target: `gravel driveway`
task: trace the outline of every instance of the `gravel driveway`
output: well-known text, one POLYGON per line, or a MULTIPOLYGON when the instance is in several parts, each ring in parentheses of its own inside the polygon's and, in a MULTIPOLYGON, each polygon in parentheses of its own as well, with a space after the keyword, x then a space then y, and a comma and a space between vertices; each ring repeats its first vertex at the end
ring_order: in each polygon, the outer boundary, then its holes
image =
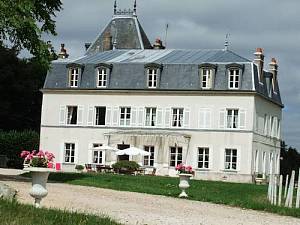
MULTIPOLYGON (((278 225, 300 225, 300 219, 282 216, 250 210, 246 210, 208 203, 181 199, 137 193, 116 191, 107 189, 71 185, 56 183, 48 183, 49 194, 42 202, 43 206, 77 211, 95 214, 104 214, 109 216, 124 224, 137 225, 278 225)), ((23 203, 33 204, 33 199, 29 196, 28 191, 31 187, 31 183, 26 181, 6 180, 0 177, 0 182, 3 182, 15 188, 19 191, 18 196, 18 200, 23 203)))

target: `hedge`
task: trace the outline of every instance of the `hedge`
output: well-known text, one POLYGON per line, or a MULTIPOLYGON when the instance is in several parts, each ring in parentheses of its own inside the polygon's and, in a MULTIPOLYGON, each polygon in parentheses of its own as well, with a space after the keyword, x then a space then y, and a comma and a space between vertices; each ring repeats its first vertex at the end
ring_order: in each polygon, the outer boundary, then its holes
POLYGON ((11 168, 22 168, 23 162, 24 161, 20 158, 20 154, 22 150, 29 150, 38 149, 39 145, 39 135, 37 132, 28 130, 29 131, 0 131, 0 155, 5 155, 8 159, 7 166, 11 168))

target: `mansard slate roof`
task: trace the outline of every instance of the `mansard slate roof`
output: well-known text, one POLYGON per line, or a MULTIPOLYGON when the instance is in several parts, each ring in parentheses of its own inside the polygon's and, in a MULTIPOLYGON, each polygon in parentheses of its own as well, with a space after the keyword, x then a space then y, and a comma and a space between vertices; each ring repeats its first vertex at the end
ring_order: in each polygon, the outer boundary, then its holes
POLYGON ((61 59, 54 61, 45 81, 44 89, 75 89, 68 86, 68 68, 73 64, 81 67, 81 74, 79 78, 79 85, 77 89, 96 90, 100 91, 107 90, 142 90, 155 91, 147 88, 147 76, 145 71, 145 65, 153 63, 160 65, 161 71, 159 75, 158 88, 154 89, 164 91, 168 90, 185 91, 229 91, 233 92, 246 91, 255 91, 281 105, 282 105, 278 85, 277 83, 275 88, 277 95, 273 94, 269 96, 267 87, 269 84, 268 80, 271 75, 269 72, 264 71, 264 85, 259 84, 257 66, 247 59, 240 56, 229 50, 177 50, 167 49, 165 50, 113 50, 86 55, 78 59, 73 60, 69 59, 61 59), (216 68, 214 87, 210 90, 201 90, 201 85, 199 73, 199 66, 206 63, 213 64, 216 68), (238 64, 242 69, 241 84, 239 90, 228 90, 228 79, 227 66, 232 64, 238 64), (95 66, 102 63, 111 66, 111 71, 108 78, 108 85, 106 89, 96 87, 96 71, 95 66))
POLYGON ((91 54, 99 52, 103 52, 103 39, 105 34, 109 34, 112 38, 112 42, 116 42, 115 49, 150 49, 152 48, 151 44, 146 35, 137 17, 132 15, 120 15, 122 16, 115 15, 110 22, 91 45, 87 51, 87 54, 91 54))

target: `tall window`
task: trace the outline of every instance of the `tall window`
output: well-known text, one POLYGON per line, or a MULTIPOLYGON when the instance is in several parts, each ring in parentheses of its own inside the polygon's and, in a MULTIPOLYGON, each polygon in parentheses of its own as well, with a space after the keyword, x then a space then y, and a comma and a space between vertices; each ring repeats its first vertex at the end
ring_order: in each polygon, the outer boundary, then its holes
MULTIPOLYGON (((93 151, 92 160, 93 158, 93 163, 96 164, 102 164, 103 162, 103 151, 101 150, 96 150, 94 149, 93 151)), ((98 147, 102 146, 102 144, 93 144, 93 148, 97 148, 98 147)))
POLYGON ((95 107, 95 114, 96 112, 95 119, 96 117, 95 125, 105 125, 106 108, 107 107, 95 107))
POLYGON ((240 74, 240 70, 238 69, 229 69, 229 88, 232 89, 238 89, 239 87, 240 74))
POLYGON ((67 163, 74 163, 75 161, 75 144, 73 143, 65 143, 64 156, 64 162, 67 163))
POLYGON ((107 71, 109 71, 105 68, 98 68, 98 80, 97 87, 107 87, 107 75, 108 77, 107 71))
POLYGON ((225 149, 225 170, 236 170, 237 168, 237 149, 225 149))
POLYGON ((198 148, 198 168, 203 169, 208 169, 209 167, 209 148, 205 148, 202 147, 198 148))
POLYGON ((182 147, 171 147, 170 150, 170 166, 174 167, 181 163, 182 163, 182 147))
POLYGON ((157 86, 157 69, 149 69, 147 70, 148 80, 148 87, 151 88, 156 88, 157 86))
POLYGON ((211 88, 212 84, 212 69, 203 69, 201 70, 202 72, 202 88, 207 89, 211 88))
POLYGON ((67 109, 67 124, 76 125, 77 123, 77 113, 78 107, 76 106, 68 106, 67 109))
POLYGON ((130 124, 131 112, 131 108, 129 107, 121 107, 120 114, 120 125, 123 126, 129 126, 130 124))
POLYGON ((172 111, 172 127, 182 127, 183 125, 183 108, 173 108, 172 111))
POLYGON ((70 71, 70 87, 78 87, 79 70, 79 68, 71 68, 70 71))
POLYGON ((154 146, 144 146, 144 150, 150 153, 152 155, 148 156, 144 156, 144 166, 154 166, 154 146))
POLYGON ((227 109, 227 128, 238 128, 238 117, 239 111, 236 109, 227 109))
POLYGON ((146 108, 146 116, 145 125, 148 126, 156 126, 156 108, 146 108))

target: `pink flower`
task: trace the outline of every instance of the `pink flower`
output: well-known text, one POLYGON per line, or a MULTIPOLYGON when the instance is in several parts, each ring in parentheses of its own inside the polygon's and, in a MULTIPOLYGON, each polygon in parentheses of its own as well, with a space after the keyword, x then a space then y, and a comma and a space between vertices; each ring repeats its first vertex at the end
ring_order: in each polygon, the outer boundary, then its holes
POLYGON ((40 158, 44 158, 45 156, 44 152, 40 150, 36 155, 37 156, 40 158))
POLYGON ((26 158, 30 153, 31 152, 25 150, 23 151, 22 151, 20 155, 22 159, 23 158, 26 158))

